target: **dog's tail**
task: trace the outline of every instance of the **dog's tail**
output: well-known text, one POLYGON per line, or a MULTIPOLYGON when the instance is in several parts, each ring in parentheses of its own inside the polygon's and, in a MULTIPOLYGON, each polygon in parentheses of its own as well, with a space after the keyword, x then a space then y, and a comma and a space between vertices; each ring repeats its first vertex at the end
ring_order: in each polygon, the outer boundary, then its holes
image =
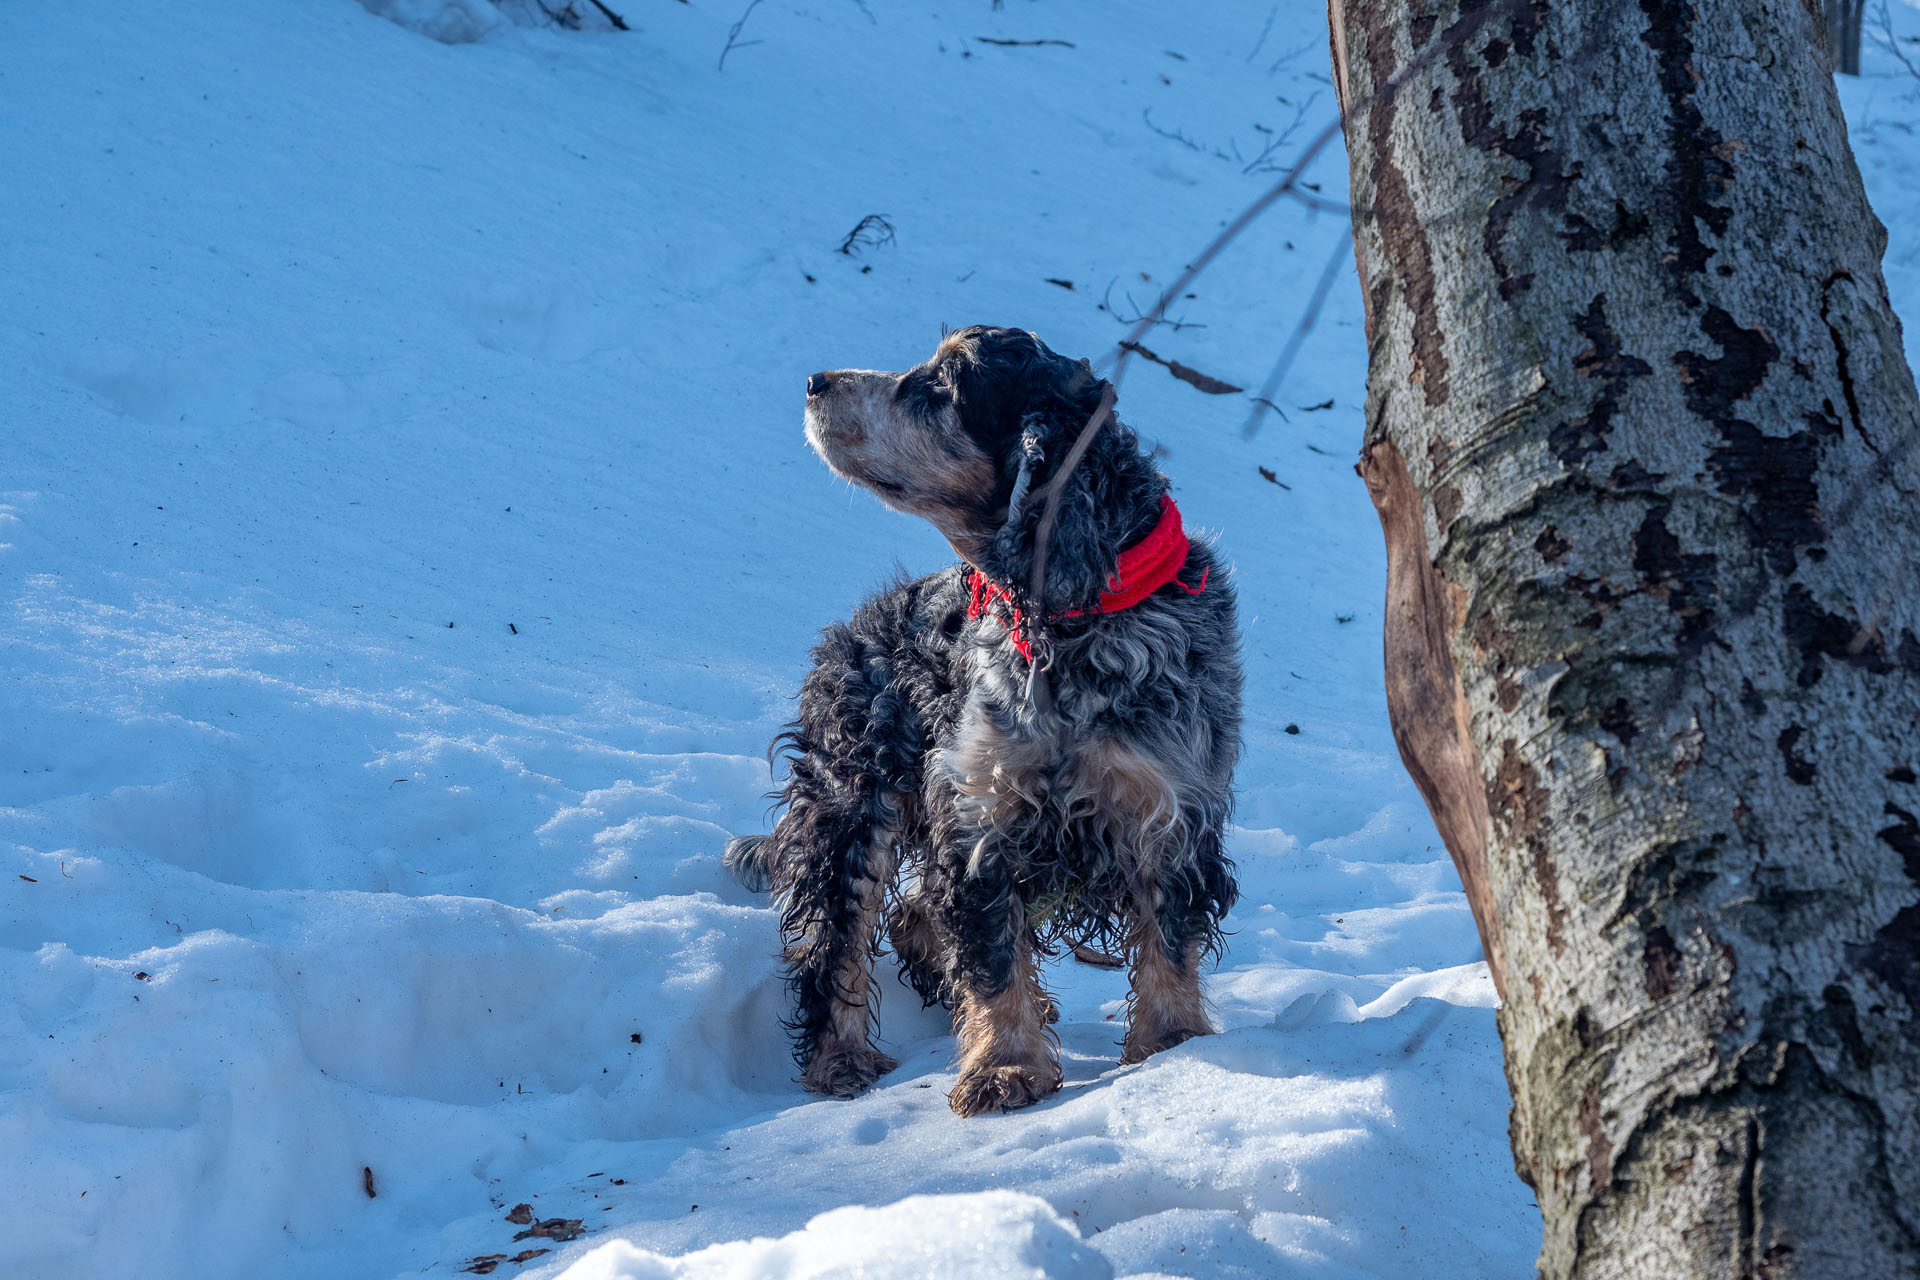
POLYGON ((754 893, 766 892, 771 886, 773 879, 773 857, 775 850, 768 836, 763 833, 736 837, 728 841, 722 857, 723 867, 744 887, 754 893))

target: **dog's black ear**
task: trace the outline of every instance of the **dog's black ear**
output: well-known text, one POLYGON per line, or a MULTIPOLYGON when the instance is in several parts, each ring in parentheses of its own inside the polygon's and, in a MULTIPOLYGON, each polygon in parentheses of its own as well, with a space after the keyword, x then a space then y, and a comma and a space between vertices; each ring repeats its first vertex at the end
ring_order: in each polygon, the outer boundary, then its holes
MULTIPOLYGON (((1167 483, 1139 449, 1138 438, 1114 416, 1110 416, 1093 436, 1085 455, 1064 481, 1049 542, 1047 611, 1058 612, 1081 608, 1096 600, 1115 570, 1119 552, 1151 528, 1167 483)), ((995 562, 987 571, 1000 580, 1023 586, 1030 580, 1035 529, 1046 505, 1039 495, 1053 481, 1111 386, 1084 361, 1058 356, 1035 339, 1036 356, 1027 366, 1026 408, 1017 446, 1002 453, 1012 489, 1023 500, 1009 504, 1008 519, 991 547, 995 562)))

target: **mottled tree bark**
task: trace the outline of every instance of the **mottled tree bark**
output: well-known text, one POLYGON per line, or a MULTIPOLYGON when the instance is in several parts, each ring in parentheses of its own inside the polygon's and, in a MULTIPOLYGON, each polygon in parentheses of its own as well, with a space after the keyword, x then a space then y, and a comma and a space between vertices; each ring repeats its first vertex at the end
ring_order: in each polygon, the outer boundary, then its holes
POLYGON ((1602 5, 1523 0, 1332 0, 1335 75, 1343 99, 1371 365, 1363 463, 1388 544, 1387 681, 1396 737, 1461 872, 1500 991, 1516 1164, 1542 1205, 1546 1277, 1920 1277, 1920 950, 1920 411, 1879 267, 1885 233, 1868 208, 1822 53, 1820 9, 1808 0, 1632 0, 1602 5))

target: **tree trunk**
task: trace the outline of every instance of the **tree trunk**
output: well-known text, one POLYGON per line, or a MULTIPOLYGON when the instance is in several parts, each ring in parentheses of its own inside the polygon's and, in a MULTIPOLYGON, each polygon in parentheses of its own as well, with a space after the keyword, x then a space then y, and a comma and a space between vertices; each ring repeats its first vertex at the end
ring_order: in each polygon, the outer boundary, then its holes
POLYGON ((1371 366, 1362 464, 1388 544, 1387 683, 1396 739, 1461 872, 1499 989, 1516 1164, 1543 1208, 1546 1277, 1914 1277, 1920 1270, 1920 578, 1920 411, 1879 267, 1885 232, 1868 208, 1821 50, 1821 13, 1809 0, 1642 0, 1608 5, 1514 0, 1331 0, 1335 74, 1343 102, 1371 366))
POLYGON ((1826 44, 1829 68, 1833 71, 1856 76, 1860 74, 1861 39, 1866 0, 1823 0, 1826 44))

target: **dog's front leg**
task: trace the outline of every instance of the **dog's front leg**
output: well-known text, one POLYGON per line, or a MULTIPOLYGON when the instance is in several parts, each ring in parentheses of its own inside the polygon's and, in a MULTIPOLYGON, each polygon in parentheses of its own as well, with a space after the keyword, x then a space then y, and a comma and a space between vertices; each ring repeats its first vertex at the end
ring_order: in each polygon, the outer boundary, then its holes
POLYGON ((1011 889, 971 877, 956 896, 953 931, 958 941, 953 982, 956 995, 955 1022, 960 1044, 960 1077, 948 1101, 961 1117, 1017 1109, 1058 1091, 1062 1080, 1056 1043, 1047 1022, 1049 999, 1039 983, 1033 934, 1024 905, 1011 889))

